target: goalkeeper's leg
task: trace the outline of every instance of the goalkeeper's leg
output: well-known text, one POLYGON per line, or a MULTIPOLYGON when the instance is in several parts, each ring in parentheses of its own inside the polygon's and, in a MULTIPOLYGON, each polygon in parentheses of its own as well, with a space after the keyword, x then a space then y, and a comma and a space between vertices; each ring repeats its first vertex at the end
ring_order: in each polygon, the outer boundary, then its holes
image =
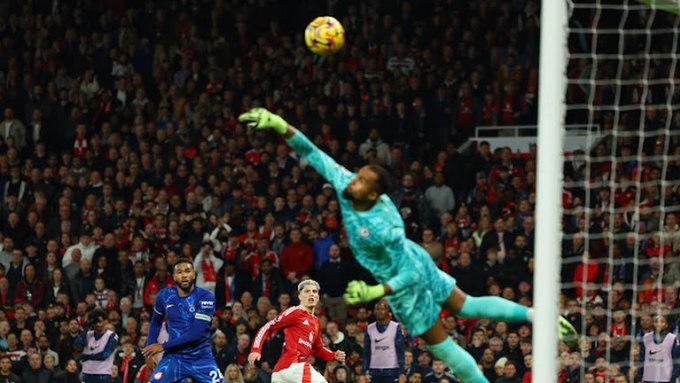
MULTIPOLYGON (((512 322, 533 321, 533 309, 524 306, 500 297, 492 296, 488 296, 476 297, 467 295, 459 288, 455 287, 444 304, 444 308, 462 317, 469 318, 485 318, 500 321, 512 322)), ((577 339, 577 335, 576 331, 570 323, 563 317, 559 317, 559 338, 573 348, 577 339)))
POLYGON ((489 383, 481 371, 473 357, 462 348, 456 344, 446 332, 441 322, 437 320, 432 328, 420 336, 427 343, 428 347, 435 357, 443 361, 446 365, 450 367, 453 373, 465 383, 489 383))

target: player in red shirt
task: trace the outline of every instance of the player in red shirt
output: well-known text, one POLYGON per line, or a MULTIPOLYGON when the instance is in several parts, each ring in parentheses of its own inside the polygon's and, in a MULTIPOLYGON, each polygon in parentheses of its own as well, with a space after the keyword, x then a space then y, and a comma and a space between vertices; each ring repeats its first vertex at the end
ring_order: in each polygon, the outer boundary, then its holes
POLYGON ((309 365, 308 360, 311 355, 326 361, 336 360, 340 362, 345 362, 345 352, 340 350, 333 352, 323 346, 321 341, 320 322, 314 314, 319 298, 320 285, 316 281, 310 280, 304 280, 298 284, 298 296, 301 303, 282 312, 274 319, 266 323, 258 332, 252 344, 251 352, 248 357, 248 361, 252 365, 261 358, 261 350, 265 340, 272 334, 279 330, 284 329, 285 339, 282 355, 274 367, 271 379, 272 383, 327 383, 323 376, 309 365))

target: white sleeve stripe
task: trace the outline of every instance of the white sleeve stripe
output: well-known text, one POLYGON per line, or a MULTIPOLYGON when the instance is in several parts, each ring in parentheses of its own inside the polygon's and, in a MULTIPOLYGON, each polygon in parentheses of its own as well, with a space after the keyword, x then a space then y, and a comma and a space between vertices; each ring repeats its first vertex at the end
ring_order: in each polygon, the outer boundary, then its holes
POLYGON ((256 348, 260 348, 261 346, 260 344, 265 334, 271 326, 282 318, 288 315, 299 308, 299 306, 292 306, 287 309, 281 313, 274 319, 266 323, 258 332, 253 342, 252 347, 256 348))
POLYGON ((160 312, 154 307, 153 309, 154 311, 155 312, 159 315, 164 315, 164 314, 160 312))
POLYGON ((259 348, 261 347, 260 343, 262 342, 262 339, 269 329, 273 324, 273 321, 269 321, 259 330, 254 341, 252 346, 255 348, 259 348))
POLYGON ((210 322, 212 321, 212 318, 209 316, 205 314, 201 313, 196 313, 195 316, 196 319, 204 320, 210 322))

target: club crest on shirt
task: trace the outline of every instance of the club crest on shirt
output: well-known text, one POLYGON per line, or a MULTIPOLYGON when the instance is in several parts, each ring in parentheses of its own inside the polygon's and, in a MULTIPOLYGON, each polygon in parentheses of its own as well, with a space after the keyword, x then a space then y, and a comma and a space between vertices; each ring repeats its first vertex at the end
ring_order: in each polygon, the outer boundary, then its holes
POLYGON ((369 230, 365 227, 360 229, 359 233, 362 238, 367 238, 370 234, 369 230))
POLYGON ((194 313, 195 311, 195 307, 192 303, 190 306, 189 304, 189 311, 190 313, 194 313))
POLYGON ((163 372, 160 372, 160 371, 155 374, 154 375, 154 380, 161 380, 163 376, 163 372))

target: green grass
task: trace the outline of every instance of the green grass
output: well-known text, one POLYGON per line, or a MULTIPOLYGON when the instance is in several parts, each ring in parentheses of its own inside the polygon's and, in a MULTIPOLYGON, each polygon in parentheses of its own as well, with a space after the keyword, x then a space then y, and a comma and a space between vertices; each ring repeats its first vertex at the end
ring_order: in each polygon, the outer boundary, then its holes
POLYGON ((640 2, 661 10, 674 13, 680 15, 680 0, 637 0, 640 2))

